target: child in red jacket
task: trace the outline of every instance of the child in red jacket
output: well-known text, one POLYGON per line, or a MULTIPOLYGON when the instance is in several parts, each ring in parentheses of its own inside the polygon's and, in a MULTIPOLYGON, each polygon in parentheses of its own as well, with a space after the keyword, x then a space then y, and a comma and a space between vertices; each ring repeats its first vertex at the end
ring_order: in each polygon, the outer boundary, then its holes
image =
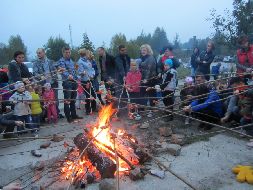
MULTIPOLYGON (((131 110, 135 110, 134 112, 138 111, 137 110, 137 106, 134 104, 140 104, 140 85, 142 76, 140 71, 138 70, 136 62, 132 60, 130 64, 130 71, 128 72, 125 81, 126 79, 126 88, 129 94, 131 104, 130 107, 130 113, 131 111, 131 110)), ((136 118, 137 120, 137 116, 139 119, 140 117, 137 113, 136 118)))
POLYGON ((43 94, 44 106, 47 110, 47 114, 48 122, 49 123, 52 121, 56 124, 58 120, 58 116, 56 108, 56 100, 55 96, 54 91, 51 87, 51 85, 50 83, 46 83, 44 86, 45 90, 43 94))

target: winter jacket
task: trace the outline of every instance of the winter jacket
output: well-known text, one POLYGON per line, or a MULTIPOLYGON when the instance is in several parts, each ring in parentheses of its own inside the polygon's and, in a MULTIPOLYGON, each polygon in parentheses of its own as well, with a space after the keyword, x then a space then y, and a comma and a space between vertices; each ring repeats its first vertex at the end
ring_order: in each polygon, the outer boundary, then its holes
POLYGON ((199 56, 200 60, 200 61, 197 62, 198 64, 197 72, 200 72, 204 74, 204 75, 209 74, 210 74, 210 66, 213 61, 213 60, 215 56, 212 51, 208 52, 206 51, 202 51, 199 56), (204 60, 207 63, 203 63, 204 60))
POLYGON ((120 54, 115 57, 116 73, 116 79, 119 84, 123 84, 124 83, 123 79, 127 74, 128 70, 129 72, 130 64, 130 57, 127 55, 120 55, 120 54))
POLYGON ((48 90, 50 91, 45 90, 43 94, 44 105, 56 104, 55 99, 56 101, 54 91, 53 89, 48 90))
POLYGON ((94 80, 95 79, 98 77, 99 73, 99 72, 96 61, 94 60, 91 61, 92 65, 93 68, 95 72, 94 80))
POLYGON ((33 115, 37 115, 42 113, 42 110, 41 105, 39 99, 40 101, 40 98, 38 94, 34 92, 31 92, 32 100, 33 100, 31 104, 31 114, 33 115))
POLYGON ((62 75, 62 80, 67 80, 69 75, 72 75, 75 80, 77 79, 77 75, 75 65, 73 61, 71 60, 73 59, 66 59, 62 57, 57 63, 56 65, 56 69, 58 67, 64 68, 65 70, 66 71, 62 72, 61 77, 62 75))
POLYGON ((246 72, 244 71, 248 68, 253 68, 253 45, 250 45, 248 51, 247 51, 243 49, 241 49, 237 50, 237 55, 238 63, 236 64, 237 68, 237 73, 241 73, 246 72))
POLYGON ((197 57, 198 59, 199 53, 193 53, 191 57, 191 62, 190 60, 191 66, 192 68, 196 69, 198 66, 197 57))
POLYGON ((95 76, 95 71, 92 66, 92 63, 90 61, 83 57, 80 57, 80 58, 77 63, 78 65, 78 72, 77 70, 79 78, 82 81, 88 81, 95 76), (84 73, 85 71, 85 75, 84 73))
POLYGON ((115 79, 115 58, 113 56, 106 53, 105 56, 106 57, 101 56, 99 57, 99 61, 101 72, 101 81, 108 81, 110 79, 115 79))
POLYGON ((8 71, 9 83, 14 83, 18 81, 22 81, 22 78, 30 78, 31 76, 30 72, 29 71, 27 66, 23 63, 19 64, 15 61, 13 61, 9 63, 8 67, 9 73, 8 71))
POLYGON ((214 75, 218 75, 220 70, 220 65, 214 65, 216 66, 212 66, 212 74, 214 75))
POLYGON ((48 59, 49 58, 44 58, 46 59, 38 59, 33 62, 33 72, 37 80, 41 80, 41 76, 47 77, 45 81, 42 81, 43 84, 47 82, 52 84, 56 82, 57 82, 56 66, 53 61, 48 59))
POLYGON ((26 91, 22 93, 16 92, 11 96, 9 100, 12 101, 17 101, 17 102, 14 107, 14 115, 18 116, 22 116, 31 114, 31 110, 29 104, 26 102, 22 102, 28 100, 28 101, 33 99, 32 98, 31 94, 27 91, 26 91))
POLYGON ((127 73, 126 80, 126 85, 130 87, 132 89, 131 92, 140 92, 140 86, 142 75, 141 77, 141 72, 137 70, 138 71, 130 71, 127 73))
POLYGON ((170 68, 169 70, 165 72, 162 76, 162 84, 160 86, 162 90, 167 91, 175 91, 177 84, 177 72, 174 68, 170 68))
POLYGON ((156 62, 155 58, 151 55, 146 55, 148 56, 142 57, 142 61, 139 66, 140 68, 140 70, 142 74, 142 80, 146 79, 147 80, 148 80, 156 76, 156 62))
POLYGON ((221 117, 223 116, 222 103, 222 102, 217 100, 221 100, 220 99, 217 92, 214 90, 210 90, 210 91, 207 98, 203 103, 199 103, 199 100, 196 100, 191 103, 192 110, 196 112, 201 110, 204 109, 208 109, 213 111, 219 115, 221 117), (216 102, 213 102, 214 101, 216 102))

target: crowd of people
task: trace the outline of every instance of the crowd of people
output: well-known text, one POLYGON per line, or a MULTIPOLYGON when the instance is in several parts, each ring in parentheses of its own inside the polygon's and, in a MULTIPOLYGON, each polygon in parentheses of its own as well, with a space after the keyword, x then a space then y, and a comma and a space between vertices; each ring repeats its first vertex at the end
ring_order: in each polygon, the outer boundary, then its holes
MULTIPOLYGON (((147 109, 153 110, 161 100, 164 105, 163 111, 167 114, 166 121, 171 121, 176 113, 172 110, 175 105, 175 92, 177 88, 179 79, 177 70, 180 64, 173 52, 173 48, 169 46, 162 49, 158 58, 154 57, 152 49, 147 43, 140 47, 140 59, 132 59, 128 56, 126 46, 120 45, 117 57, 111 55, 102 47, 97 48, 98 64, 93 53, 85 48, 78 51, 80 57, 76 64, 71 58, 71 49, 67 47, 62 47, 62 58, 55 62, 47 58, 45 50, 41 48, 37 48, 37 58, 33 63, 33 74, 30 73, 24 62, 25 54, 21 51, 14 52, 13 60, 8 64, 8 73, 1 71, 1 79, 0 83, 1 93, 1 110, 0 123, 7 126, 3 137, 12 137, 15 125, 19 136, 28 131, 24 129, 29 129, 33 135, 37 136, 41 121, 56 124, 59 118, 65 118, 70 123, 83 118, 77 114, 77 109, 81 108, 80 104, 85 104, 85 114, 89 115, 99 109, 99 105, 112 104, 118 109, 117 113, 119 118, 123 111, 128 110, 128 117, 139 121, 142 117, 139 111, 147 109), (64 117, 59 108, 59 102, 64 102, 64 117), (59 90, 63 90, 64 99, 60 99, 58 95, 59 90), (5 114, 10 106, 13 111, 12 114, 5 114), (63 89, 58 88, 61 81, 63 89)), ((198 48, 194 48, 191 58, 191 74, 184 79, 184 85, 180 92, 180 108, 185 116, 185 125, 189 124, 192 118, 197 118, 202 121, 198 127, 208 130, 212 128, 213 124, 231 122, 243 125, 253 123, 253 91, 252 87, 253 55, 253 47, 246 36, 241 36, 238 40, 240 47, 237 52, 237 71, 231 78, 222 78, 216 73, 213 77, 209 68, 215 57, 214 53, 215 47, 213 42, 208 42, 206 50, 200 52, 198 48)), ((253 136, 253 125, 244 128, 247 134, 253 136)), ((152 112, 148 112, 148 117, 152 117, 152 112)))

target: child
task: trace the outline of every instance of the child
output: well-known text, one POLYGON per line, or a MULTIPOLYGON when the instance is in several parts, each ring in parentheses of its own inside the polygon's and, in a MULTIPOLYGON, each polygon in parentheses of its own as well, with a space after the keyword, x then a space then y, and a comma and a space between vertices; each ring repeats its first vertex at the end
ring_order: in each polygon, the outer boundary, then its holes
POLYGON ((45 83, 44 86, 45 90, 43 94, 44 107, 47 109, 47 113, 48 123, 50 123, 52 121, 56 124, 58 120, 58 116, 56 108, 56 101, 54 91, 51 87, 51 84, 49 83, 45 83))
MULTIPOLYGON (((162 76, 162 83, 160 86, 163 91, 163 102, 166 107, 170 106, 169 107, 170 110, 173 110, 174 98, 174 92, 176 88, 177 82, 177 72, 173 67, 173 63, 172 59, 166 59, 164 63, 164 72, 162 76)), ((170 122, 173 118, 173 115, 171 115, 168 119, 170 122)), ((168 114, 167 112, 166 114, 168 114)))
MULTIPOLYGON (((29 105, 31 104, 30 100, 32 100, 31 94, 27 91, 25 89, 24 83, 20 81, 17 81, 15 85, 16 92, 8 99, 13 102, 14 106, 14 115, 16 119, 16 121, 21 121, 25 123, 26 128, 32 128, 32 125, 29 123, 32 123, 31 112, 30 106, 29 105)), ((18 126, 17 129, 18 132, 25 129, 23 128, 25 127, 18 126)), ((23 133, 18 133, 21 134, 23 133)))
MULTIPOLYGON (((133 59, 130 64, 130 70, 127 74, 125 81, 126 81, 126 88, 129 94, 130 100, 130 101, 132 104, 132 106, 129 106, 135 111, 133 112, 138 112, 137 107, 136 105, 134 107, 134 103, 135 104, 139 104, 140 102, 139 100, 140 96, 140 85, 142 76, 140 71, 139 71, 137 67, 137 64, 133 59)), ((135 113, 135 119, 140 118, 140 117, 138 113, 135 113)), ((130 111, 131 113, 131 110, 130 111)))
POLYGON ((81 82, 82 81, 78 80, 77 95, 76 107, 77 109, 81 109, 81 105, 84 100, 84 91, 82 85, 81 87, 81 82))
POLYGON ((35 85, 31 85, 28 87, 32 98, 31 107, 31 111, 33 124, 34 128, 36 128, 38 130, 40 126, 40 123, 42 111, 40 100, 40 96, 35 91, 36 87, 35 85))
MULTIPOLYGON (((184 86, 180 93, 180 97, 181 101, 184 101, 181 106, 183 107, 187 106, 191 103, 190 100, 191 100, 193 95, 194 95, 194 86, 193 81, 194 81, 192 77, 186 77, 185 80, 184 86)), ((190 120, 187 116, 187 118, 185 118, 185 125, 189 125, 190 124, 190 120)), ((188 116, 189 116, 189 113, 188 112, 184 113, 188 116)))

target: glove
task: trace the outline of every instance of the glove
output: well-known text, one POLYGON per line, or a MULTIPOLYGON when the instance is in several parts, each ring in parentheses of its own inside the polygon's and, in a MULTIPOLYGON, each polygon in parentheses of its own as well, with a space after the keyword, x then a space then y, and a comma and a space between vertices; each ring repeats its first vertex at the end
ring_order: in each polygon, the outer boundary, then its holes
POLYGON ((238 165, 232 169, 233 173, 237 174, 236 180, 239 182, 241 182, 241 183, 246 181, 247 182, 250 184, 253 184, 253 167, 251 166, 246 166, 238 165))

